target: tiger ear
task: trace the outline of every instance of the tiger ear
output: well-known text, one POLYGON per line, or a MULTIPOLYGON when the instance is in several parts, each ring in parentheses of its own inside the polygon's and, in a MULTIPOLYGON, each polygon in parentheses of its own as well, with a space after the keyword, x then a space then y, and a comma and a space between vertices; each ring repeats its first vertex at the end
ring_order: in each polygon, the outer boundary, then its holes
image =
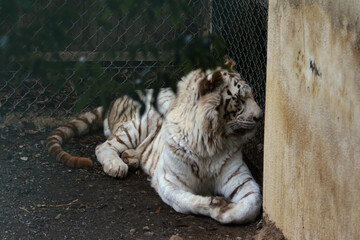
POLYGON ((228 68, 232 70, 234 66, 234 61, 232 59, 228 59, 225 63, 225 64, 228 68))
POLYGON ((208 79, 208 77, 209 75, 204 77, 200 82, 199 85, 199 90, 200 96, 203 96, 207 94, 212 92, 223 83, 223 80, 222 75, 220 70, 216 70, 212 75, 210 79, 208 79))

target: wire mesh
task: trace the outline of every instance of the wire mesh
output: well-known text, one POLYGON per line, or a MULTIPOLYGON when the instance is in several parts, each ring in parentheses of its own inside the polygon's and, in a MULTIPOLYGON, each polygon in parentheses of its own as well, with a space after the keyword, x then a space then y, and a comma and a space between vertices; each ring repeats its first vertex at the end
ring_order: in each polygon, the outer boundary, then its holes
MULTIPOLYGON (((215 32, 226 42, 229 57, 236 61, 235 67, 254 90, 255 98, 261 107, 264 108, 265 102, 266 67, 267 15, 268 0, 201 0, 197 1, 189 1, 196 7, 197 15, 207 22, 200 23, 185 16, 181 19, 183 27, 177 27, 171 24, 170 15, 163 14, 156 22, 155 28, 148 28, 148 23, 142 19, 146 8, 129 23, 125 21, 126 13, 118 16, 108 15, 104 20, 108 25, 107 29, 96 22, 97 17, 104 15, 104 8, 99 7, 95 1, 73 1, 73 7, 76 13, 70 25, 64 25, 66 32, 72 38, 58 52, 61 60, 70 62, 83 61, 87 62, 96 61, 100 63, 106 71, 111 73, 110 81, 126 82, 135 74, 141 74, 147 78, 151 87, 151 82, 156 81, 156 69, 162 67, 161 54, 158 59, 151 57, 145 57, 139 54, 131 61, 127 57, 126 52, 132 42, 140 42, 144 44, 152 44, 160 48, 169 41, 189 35, 193 36, 215 32), (98 58, 94 57, 97 52, 105 53, 98 58), (113 57, 108 57, 111 50, 115 53, 113 57), (119 49, 123 54, 116 54, 119 49)), ((39 115, 56 116, 71 116, 75 105, 79 97, 72 82, 72 78, 76 73, 74 69, 64 69, 66 75, 60 88, 52 83, 46 83, 41 79, 32 77, 31 73, 23 75, 22 66, 19 62, 14 62, 12 71, 6 72, 0 80, 0 111, 3 121, 10 113, 20 113, 16 116, 22 117, 31 112, 33 116, 39 115)), ((38 15, 28 16, 24 13, 13 26, 6 25, 4 21, 0 21, 0 29, 5 32, 11 32, 19 25, 32 29, 34 20, 44 11, 54 11, 61 12, 67 1, 49 1, 48 4, 38 5, 37 10, 38 15)), ((255 140, 247 150, 256 160, 255 164, 262 172, 262 155, 263 123, 255 140)), ((51 36, 47 36, 46 29, 42 27, 34 30, 31 37, 51 40, 51 36)), ((0 38, 0 48, 7 39, 4 33, 0 38)), ((80 82, 86 85, 88 80, 84 78, 80 82)), ((31 4, 36 5, 39 1, 35 1, 31 4)), ((91 101, 88 106, 92 106, 91 101)))
MULTIPOLYGON (((147 6, 130 22, 126 21, 127 12, 117 16, 109 15, 106 19, 107 29, 97 23, 97 18, 104 13, 104 8, 99 8, 95 1, 73 1, 73 6, 78 14, 72 21, 70 25, 64 25, 67 34, 71 36, 71 42, 66 42, 62 49, 58 49, 59 58, 64 61, 71 62, 83 61, 88 62, 95 61, 101 64, 106 71, 111 73, 110 81, 117 81, 122 82, 127 81, 135 75, 140 73, 150 83, 156 79, 155 70, 160 67, 164 67, 162 61, 166 57, 161 52, 158 58, 144 56, 140 51, 130 61, 130 47, 135 43, 148 44, 160 49, 168 42, 177 38, 183 38, 189 34, 193 37, 201 33, 201 28, 195 20, 184 17, 180 20, 187 23, 180 26, 174 26, 170 19, 170 15, 165 13, 155 20, 155 27, 150 28, 144 18, 147 6)), ((72 79, 76 74, 75 69, 63 69, 67 74, 59 87, 52 83, 45 84, 41 79, 34 79, 30 73, 24 76, 22 74, 22 65, 14 61, 13 71, 6 73, 4 77, 0 79, 0 112, 4 115, 14 112, 24 114, 30 111, 48 115, 69 116, 73 114, 74 107, 78 98, 72 79)), ((64 1, 49 1, 49 4, 36 7, 39 15, 43 11, 59 11, 66 7, 64 1)), ((24 25, 30 29, 38 15, 27 16, 23 14, 14 25, 24 25)), ((33 32, 32 38, 39 37, 39 41, 46 41, 47 29, 40 28, 33 32), (43 36, 42 40, 39 36, 43 36)), ((3 20, 0 29, 6 34, 0 34, 4 37, 18 26, 7 26, 3 20)), ((204 9, 199 8, 198 16, 205 15, 204 9)), ((82 84, 87 84, 86 79, 81 79, 82 84)), ((200 5, 200 1, 194 1, 194 5, 200 5)))
MULTIPOLYGON (((228 52, 228 56, 236 62, 235 68, 253 89, 255 99, 264 111, 265 103, 266 73, 267 20, 268 12, 268 0, 245 0, 241 1, 233 0, 214 0, 212 3, 212 29, 219 34, 226 44, 228 52)), ((264 129, 264 121, 262 121, 256 136, 244 149, 245 154, 252 160, 249 164, 253 163, 252 171, 258 175, 258 178, 262 178, 263 166, 263 151, 264 129)))
POLYGON ((267 30, 267 1, 261 0, 255 1, 217 0, 213 1, 212 16, 213 30, 219 34, 226 43, 229 57, 235 60, 236 64, 235 67, 246 81, 251 85, 254 90, 256 101, 264 108, 265 102, 266 64, 266 52, 267 30))

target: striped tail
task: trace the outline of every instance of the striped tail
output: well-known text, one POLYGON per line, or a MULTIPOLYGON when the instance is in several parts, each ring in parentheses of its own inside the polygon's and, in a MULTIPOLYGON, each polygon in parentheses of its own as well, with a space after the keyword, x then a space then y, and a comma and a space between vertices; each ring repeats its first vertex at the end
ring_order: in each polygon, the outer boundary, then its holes
POLYGON ((78 157, 73 156, 63 150, 61 145, 68 140, 73 137, 83 135, 87 133, 91 130, 99 129, 102 125, 103 119, 103 108, 99 107, 92 111, 83 114, 67 123, 63 126, 59 127, 52 132, 47 139, 47 143, 46 146, 51 156, 62 163, 69 167, 76 168, 83 168, 92 167, 92 161, 90 158, 78 157))

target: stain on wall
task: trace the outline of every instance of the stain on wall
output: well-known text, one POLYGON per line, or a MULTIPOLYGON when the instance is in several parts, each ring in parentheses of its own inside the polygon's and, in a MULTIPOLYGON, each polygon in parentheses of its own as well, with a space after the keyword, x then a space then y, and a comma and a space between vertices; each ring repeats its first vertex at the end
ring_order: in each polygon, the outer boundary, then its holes
POLYGON ((360 50, 359 46, 360 28, 360 2, 348 0, 341 1, 303 0, 274 0, 269 2, 267 85, 266 96, 264 157, 264 211, 269 217, 283 232, 288 239, 360 239, 360 120, 360 50))

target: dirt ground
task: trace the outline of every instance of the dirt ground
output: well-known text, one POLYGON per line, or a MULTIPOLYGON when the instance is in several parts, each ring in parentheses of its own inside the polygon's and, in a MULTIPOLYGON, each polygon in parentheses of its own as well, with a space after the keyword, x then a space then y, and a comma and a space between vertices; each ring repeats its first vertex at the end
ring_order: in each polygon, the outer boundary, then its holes
POLYGON ((187 239, 283 239, 283 235, 267 234, 266 225, 259 216, 255 222, 247 225, 222 225, 211 219, 206 217, 179 214, 165 204, 150 186, 147 176, 140 171, 130 172, 127 178, 122 180, 112 178, 104 174, 99 163, 95 160, 94 151, 95 146, 104 139, 100 131, 71 141, 64 148, 75 155, 91 156, 95 163, 93 168, 87 170, 81 169, 68 169, 50 157, 45 147, 45 141, 52 128, 41 128, 28 124, 13 124, 9 126, 0 128, 0 239, 170 239, 174 240, 187 239))

